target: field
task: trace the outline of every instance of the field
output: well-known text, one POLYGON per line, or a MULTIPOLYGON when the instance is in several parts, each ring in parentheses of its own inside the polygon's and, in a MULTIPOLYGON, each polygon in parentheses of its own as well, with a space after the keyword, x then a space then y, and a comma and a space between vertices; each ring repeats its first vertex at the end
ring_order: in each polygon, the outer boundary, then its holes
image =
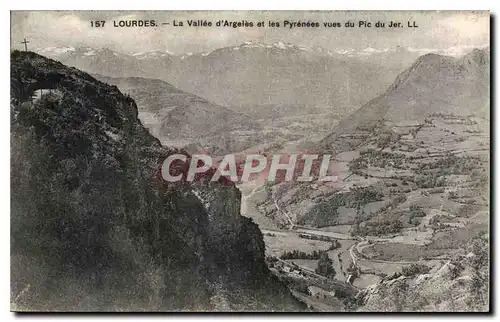
MULTIPOLYGON (((335 280, 345 283, 351 278, 352 285, 362 289, 378 283, 385 277, 400 273, 406 267, 415 263, 423 263, 432 268, 441 266, 463 248, 468 241, 488 230, 489 216, 486 191, 489 147, 482 144, 488 141, 487 133, 481 131, 478 125, 482 120, 457 121, 454 117, 438 115, 415 131, 413 127, 401 126, 394 130, 404 133, 381 149, 376 140, 366 142, 363 146, 351 151, 341 153, 335 156, 341 170, 338 182, 318 184, 302 183, 288 189, 280 198, 280 207, 286 210, 295 224, 291 225, 280 215, 271 199, 258 184, 249 188, 250 183, 242 189, 244 202, 241 213, 254 219, 263 230, 267 255, 279 257, 284 251, 300 250, 307 253, 329 249, 331 242, 301 238, 305 235, 336 239, 341 243, 339 248, 327 251, 336 272, 335 280)), ((290 260, 298 266, 312 271, 317 263, 312 260, 290 260)))

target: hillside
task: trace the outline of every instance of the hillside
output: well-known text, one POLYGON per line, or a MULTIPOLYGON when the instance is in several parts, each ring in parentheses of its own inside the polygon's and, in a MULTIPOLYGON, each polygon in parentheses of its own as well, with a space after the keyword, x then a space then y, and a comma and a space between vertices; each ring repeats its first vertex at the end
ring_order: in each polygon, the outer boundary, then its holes
POLYGON ((252 221, 239 215, 240 193, 233 185, 214 183, 183 184, 179 186, 165 186, 158 178, 158 167, 166 156, 180 151, 163 147, 140 123, 136 103, 113 86, 101 82, 85 73, 34 53, 14 51, 11 56, 11 309, 15 311, 189 311, 219 310, 286 311, 303 309, 286 288, 273 277, 264 262, 264 246, 262 234, 252 221))
MULTIPOLYGON (((233 111, 227 108, 210 102, 196 95, 182 91, 168 83, 161 80, 138 77, 108 77, 96 74, 96 78, 111 85, 115 85, 124 93, 131 96, 137 103, 139 111, 139 117, 148 130, 166 145, 174 144, 179 141, 181 147, 194 143, 206 150, 220 153, 233 151, 238 148, 238 133, 242 131, 259 131, 261 127, 247 115, 233 111), (220 141, 232 141, 233 145, 225 146, 220 141)), ((243 141, 238 149, 244 149, 250 144, 243 141)))
POLYGON ((164 109, 168 112, 177 106, 184 106, 188 104, 193 104, 197 102, 206 102, 206 100, 189 93, 180 90, 168 83, 162 80, 139 77, 110 77, 99 74, 95 74, 92 76, 101 81, 118 87, 120 91, 133 97, 137 104, 140 112, 157 113, 164 109))
POLYGON ((489 118, 489 79, 490 57, 489 48, 481 50, 477 49, 462 57, 456 58, 434 54, 428 54, 420 57, 407 69, 398 76, 394 82, 386 91, 363 106, 348 117, 342 120, 331 135, 327 136, 322 142, 324 146, 338 150, 342 137, 359 132, 360 129, 370 127, 379 128, 385 124, 389 127, 398 124, 421 124, 429 115, 439 113, 447 115, 466 116, 473 115, 484 118, 489 118))
POLYGON ((488 299, 491 291, 488 284, 490 271, 489 262, 489 240, 487 236, 481 236, 471 240, 466 246, 450 260, 432 267, 420 266, 411 266, 402 273, 395 274, 361 292, 358 297, 361 304, 360 311, 371 312, 380 312, 382 307, 385 311, 410 312, 432 311, 443 312, 488 312, 488 299))

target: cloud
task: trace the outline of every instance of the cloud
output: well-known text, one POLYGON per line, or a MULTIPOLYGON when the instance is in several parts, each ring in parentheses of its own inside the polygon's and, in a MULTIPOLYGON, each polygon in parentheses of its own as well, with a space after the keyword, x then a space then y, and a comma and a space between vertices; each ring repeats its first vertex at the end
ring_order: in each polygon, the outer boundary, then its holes
POLYGON ((458 46, 456 47, 461 47, 465 45, 476 46, 482 45, 489 42, 490 36, 490 32, 489 28, 490 22, 490 18, 488 14, 480 13, 465 12, 450 16, 437 21, 436 25, 427 32, 427 35, 434 37, 442 44, 447 47, 458 46))
POLYGON ((485 36, 489 35, 489 16, 473 14, 474 13, 465 13, 465 14, 453 16, 444 19, 437 24, 444 28, 444 30, 451 31, 459 33, 463 37, 471 38, 472 37, 478 37, 485 36))

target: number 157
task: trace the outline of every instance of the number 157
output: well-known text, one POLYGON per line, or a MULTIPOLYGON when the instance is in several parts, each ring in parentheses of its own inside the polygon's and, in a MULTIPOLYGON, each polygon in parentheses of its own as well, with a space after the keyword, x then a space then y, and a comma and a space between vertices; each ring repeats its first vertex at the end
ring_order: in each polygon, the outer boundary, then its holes
POLYGON ((91 27, 104 27, 106 21, 91 21, 90 24, 91 22, 91 27))

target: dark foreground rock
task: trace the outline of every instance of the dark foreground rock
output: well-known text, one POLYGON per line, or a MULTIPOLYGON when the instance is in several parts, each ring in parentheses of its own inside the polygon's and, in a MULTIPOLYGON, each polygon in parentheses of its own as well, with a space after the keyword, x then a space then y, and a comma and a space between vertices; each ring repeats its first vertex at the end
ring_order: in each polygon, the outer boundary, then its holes
POLYGON ((138 120, 136 102, 120 93, 116 86, 107 85, 80 71, 34 53, 16 51, 11 54, 11 291, 13 310, 127 311, 228 310, 286 311, 303 309, 287 289, 270 272, 265 264, 263 237, 256 224, 239 214, 240 193, 233 185, 200 183, 169 188, 157 179, 158 167, 164 156, 178 152, 161 146, 158 140, 151 136, 138 120))

